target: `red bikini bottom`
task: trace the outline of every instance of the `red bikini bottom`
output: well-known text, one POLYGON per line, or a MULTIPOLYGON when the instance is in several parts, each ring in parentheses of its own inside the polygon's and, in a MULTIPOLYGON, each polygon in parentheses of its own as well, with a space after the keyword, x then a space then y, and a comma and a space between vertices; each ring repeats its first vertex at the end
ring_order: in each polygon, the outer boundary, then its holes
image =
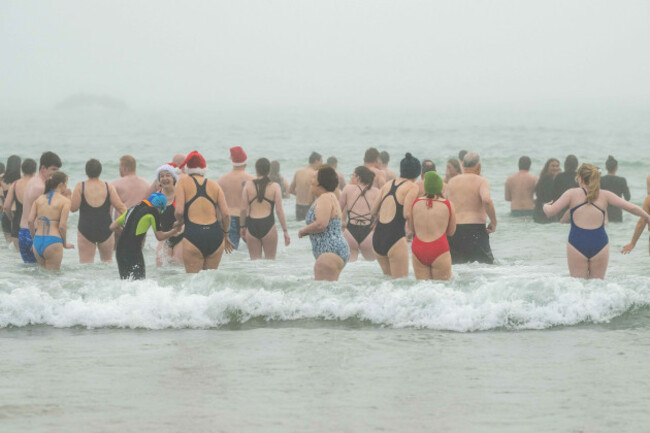
POLYGON ((444 233, 441 237, 434 241, 430 242, 423 242, 415 235, 412 244, 412 252, 423 265, 430 266, 441 254, 450 251, 447 237, 444 233))

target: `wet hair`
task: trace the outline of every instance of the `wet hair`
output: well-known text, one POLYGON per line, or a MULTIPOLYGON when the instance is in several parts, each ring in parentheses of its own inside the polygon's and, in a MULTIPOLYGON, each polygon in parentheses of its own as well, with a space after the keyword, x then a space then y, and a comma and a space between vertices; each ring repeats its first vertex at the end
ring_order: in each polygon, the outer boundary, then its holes
POLYGON ((257 193, 256 199, 261 203, 264 199, 266 188, 271 181, 269 177, 270 169, 270 161, 266 158, 261 158, 256 161, 255 166, 258 175, 262 178, 253 180, 256 187, 257 193))
POLYGON ((136 171, 136 161, 134 157, 130 155, 123 155, 120 159, 120 166, 124 168, 127 172, 131 173, 135 173, 136 171))
POLYGON ((3 181, 7 184, 10 184, 17 180, 21 177, 21 158, 16 155, 11 155, 7 161, 6 168, 2 171, 4 171, 4 177, 3 181))
POLYGON ((548 174, 550 174, 550 167, 551 163, 556 162, 557 162, 559 166, 559 160, 555 158, 549 158, 546 162, 540 174, 540 179, 544 176, 548 174))
POLYGON ((54 166, 60 168, 62 164, 61 160, 58 155, 50 151, 47 151, 42 154, 40 158, 40 168, 48 168, 54 166))
POLYGON ((606 168, 608 172, 612 172, 616 170, 618 166, 618 162, 613 156, 609 155, 606 161, 606 168))
POLYGON ((6 168, 4 163, 0 162, 0 174, 4 174, 5 172, 5 168, 6 168))
POLYGON ((472 168, 477 166, 481 163, 480 156, 478 153, 470 152, 464 156, 463 161, 463 166, 468 168, 472 168))
POLYGON ((66 183, 69 177, 63 172, 57 171, 48 178, 45 183, 45 194, 53 190, 58 187, 62 183, 66 183))
POLYGON ((364 155, 364 163, 376 163, 380 155, 379 151, 375 148, 371 147, 366 150, 366 151, 364 155))
POLYGON ((521 157, 520 158, 518 164, 519 169, 522 170, 529 170, 531 165, 531 159, 527 156, 523 156, 521 157))
POLYGON ((320 167, 317 173, 317 180, 319 185, 323 187, 326 191, 331 192, 335 191, 338 187, 339 180, 336 171, 331 167, 327 165, 322 165, 324 166, 320 167))
POLYGON ((452 158, 447 161, 447 163, 452 165, 457 172, 458 174, 462 173, 462 169, 459 160, 452 158))
POLYGON ((91 178, 98 178, 100 175, 102 171, 102 165, 100 161, 96 159, 92 159, 88 160, 85 166, 85 171, 88 177, 91 178))
POLYGON ((575 172, 578 167, 578 160, 576 156, 572 154, 566 157, 564 164, 564 171, 570 173, 571 173, 575 172))
POLYGON ((310 156, 309 157, 309 164, 313 164, 321 160, 322 160, 322 155, 317 152, 312 152, 310 156))
POLYGON ((37 164, 35 160, 30 158, 26 158, 22 163, 21 170, 22 168, 22 173, 25 175, 32 175, 36 172, 37 164))
POLYGON ((390 160, 390 156, 388 152, 384 151, 382 151, 379 156, 382 162, 382 164, 388 164, 388 163, 390 160))
POLYGON ((465 155, 467 155, 468 151, 466 150, 460 150, 458 154, 458 160, 462 163, 464 160, 465 155))
POLYGON ((578 170, 577 174, 585 185, 587 192, 586 202, 593 203, 597 198, 599 194, 600 190, 600 173, 597 167, 591 164, 583 163, 578 170))
POLYGON ((338 162, 337 158, 333 156, 332 156, 327 159, 327 165, 329 165, 333 167, 337 166, 338 162))
POLYGON ((280 165, 279 161, 275 160, 270 162, 270 167, 269 178, 274 182, 281 184, 282 182, 282 178, 280 174, 280 165))
POLYGON ((368 168, 364 166, 359 166, 355 168, 354 172, 359 179, 361 183, 368 185, 368 188, 372 187, 375 177, 376 176, 374 172, 368 168))
POLYGON ((421 175, 424 176, 425 173, 431 171, 436 171, 436 166, 434 162, 430 160, 426 159, 422 161, 421 175))

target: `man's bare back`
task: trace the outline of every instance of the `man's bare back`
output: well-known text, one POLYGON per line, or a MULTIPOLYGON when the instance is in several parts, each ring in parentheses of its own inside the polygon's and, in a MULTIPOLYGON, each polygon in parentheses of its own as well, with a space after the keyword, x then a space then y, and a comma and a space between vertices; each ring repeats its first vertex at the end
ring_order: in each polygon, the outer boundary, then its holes
POLYGON ((298 170, 297 169, 290 187, 290 192, 296 196, 296 204, 306 206, 310 206, 315 199, 311 193, 311 185, 314 177, 317 173, 316 169, 309 166, 306 167, 298 170))
POLYGON ((522 170, 508 177, 505 186, 505 200, 511 202, 511 210, 533 210, 535 206, 534 194, 537 181, 537 177, 524 170, 522 170))
POLYGON ((230 214, 237 217, 240 214, 242 206, 241 199, 244 185, 247 181, 255 178, 255 177, 245 172, 244 167, 235 167, 232 171, 221 176, 217 182, 223 191, 230 214))
POLYGON ((142 200, 147 198, 149 194, 150 184, 147 180, 134 174, 128 174, 112 182, 112 183, 120 199, 128 209, 137 204, 142 200))
POLYGON ((488 181, 480 175, 472 173, 465 173, 454 177, 449 182, 447 188, 447 194, 450 201, 454 204, 456 212, 456 220, 458 224, 486 224, 487 217, 484 202, 491 202, 488 181))
POLYGON ((38 174, 28 181, 23 194, 23 213, 20 222, 20 228, 28 228, 28 221, 31 209, 36 199, 37 199, 45 192, 45 180, 41 174, 38 174))

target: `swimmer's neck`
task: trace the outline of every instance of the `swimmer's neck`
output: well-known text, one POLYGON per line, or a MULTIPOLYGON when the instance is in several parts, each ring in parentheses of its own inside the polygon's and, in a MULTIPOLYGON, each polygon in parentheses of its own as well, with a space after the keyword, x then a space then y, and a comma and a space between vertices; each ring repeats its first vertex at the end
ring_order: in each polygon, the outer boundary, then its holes
POLYGON ((463 167, 463 174, 471 174, 480 175, 481 170, 480 169, 479 167, 463 167))

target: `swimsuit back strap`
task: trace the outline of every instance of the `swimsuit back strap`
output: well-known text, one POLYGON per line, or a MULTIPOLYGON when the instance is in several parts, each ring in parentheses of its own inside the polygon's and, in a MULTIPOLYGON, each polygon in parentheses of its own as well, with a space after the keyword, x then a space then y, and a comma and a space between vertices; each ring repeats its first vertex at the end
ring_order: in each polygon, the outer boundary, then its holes
POLYGON ((48 198, 48 205, 51 205, 51 201, 54 193, 54 190, 51 190, 51 191, 47 193, 46 197, 48 198))

